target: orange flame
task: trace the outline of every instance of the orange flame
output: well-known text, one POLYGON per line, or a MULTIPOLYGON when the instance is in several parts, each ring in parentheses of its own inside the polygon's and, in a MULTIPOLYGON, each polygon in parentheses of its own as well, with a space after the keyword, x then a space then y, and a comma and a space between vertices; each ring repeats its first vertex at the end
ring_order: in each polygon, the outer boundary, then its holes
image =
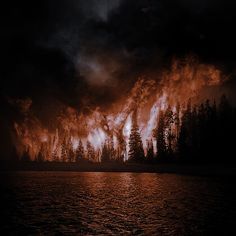
MULTIPOLYGON (((145 150, 147 147, 147 140, 151 140, 155 145, 155 140, 153 137, 153 130, 156 129, 159 112, 170 108, 175 114, 177 102, 183 103, 190 98, 194 99, 198 101, 201 90, 207 87, 218 86, 226 79, 218 69, 211 65, 201 64, 192 59, 184 63, 177 61, 174 62, 170 71, 164 71, 161 75, 155 76, 151 79, 142 77, 136 82, 129 95, 126 99, 114 104, 109 111, 103 112, 98 108, 89 114, 78 113, 74 108, 68 107, 57 119, 58 126, 55 131, 51 131, 42 125, 40 121, 29 112, 32 101, 28 99, 24 101, 18 101, 22 112, 25 112, 25 118, 23 122, 15 122, 14 126, 15 130, 15 143, 17 150, 20 155, 27 151, 33 161, 41 151, 46 160, 50 161, 55 160, 55 155, 58 160, 62 160, 64 144, 75 153, 79 145, 79 141, 82 141, 87 156, 89 155, 88 142, 92 145, 97 156, 96 161, 100 159, 102 146, 107 142, 111 143, 115 150, 119 150, 124 160, 128 160, 128 142, 131 130, 132 122, 131 116, 133 111, 137 109, 138 118, 138 122, 143 143, 145 150), (158 81, 155 77, 158 77, 158 81)), ((177 127, 172 126, 173 130, 177 127)))

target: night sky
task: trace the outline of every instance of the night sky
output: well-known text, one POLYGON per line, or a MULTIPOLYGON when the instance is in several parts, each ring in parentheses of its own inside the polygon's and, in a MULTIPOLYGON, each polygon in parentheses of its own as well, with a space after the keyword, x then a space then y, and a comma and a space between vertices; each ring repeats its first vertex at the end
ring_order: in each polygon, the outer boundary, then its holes
POLYGON ((236 38, 235 30, 236 14, 236 2, 232 0, 117 0, 110 1, 100 0, 47 0, 21 1, 11 0, 1 6, 1 68, 0 102, 1 106, 0 118, 1 138, 1 146, 10 146, 10 136, 8 127, 16 116, 9 103, 9 99, 31 98, 35 110, 46 116, 49 110, 53 111, 57 109, 56 104, 66 104, 80 110, 87 106, 107 106, 128 92, 138 76, 151 72, 157 72, 169 66, 173 58, 181 58, 191 54, 198 57, 201 62, 212 64, 218 67, 225 73, 231 75, 230 87, 234 88, 235 81, 234 76, 235 72, 236 38))

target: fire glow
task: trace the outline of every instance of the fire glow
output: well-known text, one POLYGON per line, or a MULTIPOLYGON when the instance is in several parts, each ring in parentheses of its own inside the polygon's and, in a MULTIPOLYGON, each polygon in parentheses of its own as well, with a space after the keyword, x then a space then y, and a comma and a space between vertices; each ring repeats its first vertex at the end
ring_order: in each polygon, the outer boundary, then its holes
MULTIPOLYGON (((152 143, 154 148, 154 152, 157 153, 155 142, 156 142, 154 133, 157 128, 159 115, 161 111, 165 111, 169 109, 178 121, 182 113, 178 109, 179 104, 183 107, 187 100, 191 98, 198 103, 200 91, 204 88, 218 86, 225 78, 219 70, 213 66, 201 64, 191 60, 184 63, 174 62, 170 71, 165 71, 156 78, 151 78, 141 77, 137 81, 127 97, 116 103, 108 110, 101 110, 99 107, 88 114, 79 113, 75 108, 66 107, 56 120, 57 128, 54 130, 44 127, 38 118, 31 114, 31 109, 32 101, 29 99, 17 101, 21 111, 24 116, 24 121, 14 123, 14 137, 16 149, 20 157, 23 156, 26 151, 32 160, 36 160, 40 153, 44 160, 51 161, 63 161, 63 154, 75 156, 81 142, 85 153, 84 157, 95 162, 100 162, 102 150, 104 145, 108 145, 113 151, 113 158, 125 161, 129 159, 129 140, 132 127, 132 118, 134 111, 137 111, 137 120, 145 154, 150 143, 152 143), (90 157, 90 148, 94 154, 90 157)), ((174 121, 170 128, 172 133, 178 135, 177 125, 174 121)))

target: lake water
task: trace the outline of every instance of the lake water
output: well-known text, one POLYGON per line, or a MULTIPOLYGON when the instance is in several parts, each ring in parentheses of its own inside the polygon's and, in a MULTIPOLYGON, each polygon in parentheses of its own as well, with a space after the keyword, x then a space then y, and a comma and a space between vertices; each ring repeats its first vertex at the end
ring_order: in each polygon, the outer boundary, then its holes
POLYGON ((226 235, 235 235, 236 231, 234 226, 236 218, 235 193, 235 180, 221 177, 198 177, 169 174, 131 173, 86 173, 64 172, 12 172, 1 176, 1 213, 3 217, 1 229, 1 235, 53 235, 181 235, 215 235, 212 233, 219 233, 226 235))

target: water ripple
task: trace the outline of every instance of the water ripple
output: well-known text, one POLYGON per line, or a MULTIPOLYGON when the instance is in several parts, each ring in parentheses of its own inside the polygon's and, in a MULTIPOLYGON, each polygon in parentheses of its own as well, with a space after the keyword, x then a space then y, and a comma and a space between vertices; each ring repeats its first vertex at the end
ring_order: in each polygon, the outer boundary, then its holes
POLYGON ((233 230, 234 221, 236 217, 235 200, 236 194, 233 195, 234 181, 230 180, 214 178, 182 176, 167 174, 114 173, 33 172, 18 172, 9 174, 11 178, 5 186, 3 198, 5 201, 2 209, 5 216, 4 226, 0 229, 11 235, 168 235, 211 235, 215 232, 224 234, 233 230))

